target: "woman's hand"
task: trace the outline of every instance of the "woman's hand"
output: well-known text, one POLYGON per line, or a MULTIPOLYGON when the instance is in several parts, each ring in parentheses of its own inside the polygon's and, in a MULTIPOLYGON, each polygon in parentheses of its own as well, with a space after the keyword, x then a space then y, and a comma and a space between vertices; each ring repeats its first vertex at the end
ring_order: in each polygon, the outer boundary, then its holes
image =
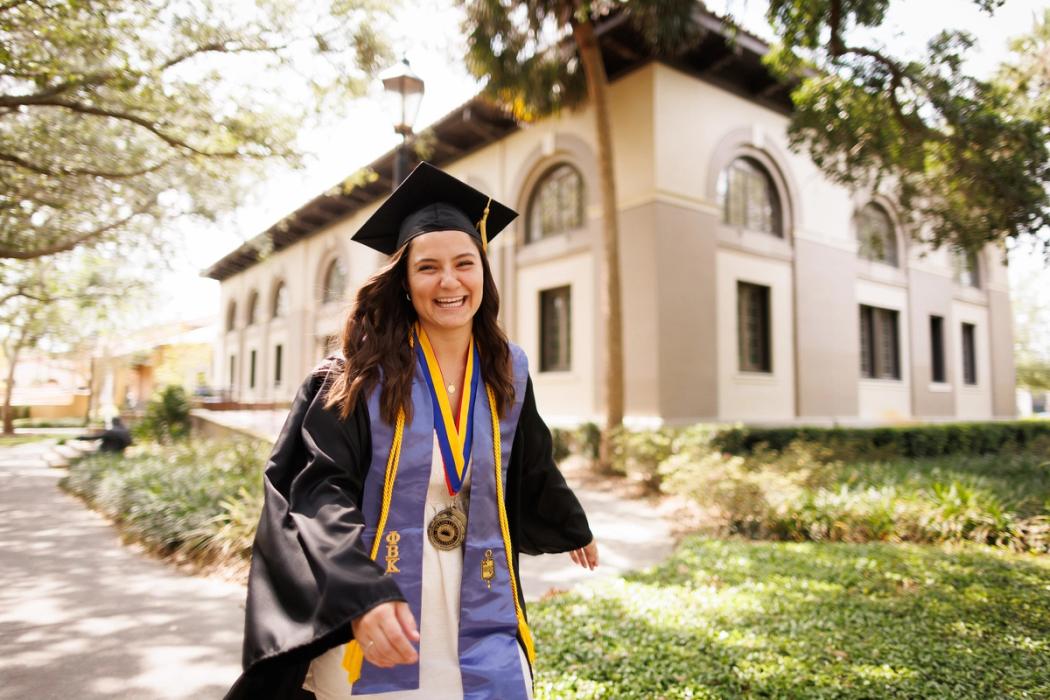
POLYGON ((569 552, 573 562, 585 568, 592 570, 598 566, 599 559, 596 541, 592 538, 591 542, 584 547, 569 552))
POLYGON ((383 668, 390 668, 396 665, 416 663, 418 655, 412 644, 420 639, 416 623, 408 604, 402 601, 390 601, 378 605, 351 622, 354 637, 360 645, 365 659, 374 665, 383 668))

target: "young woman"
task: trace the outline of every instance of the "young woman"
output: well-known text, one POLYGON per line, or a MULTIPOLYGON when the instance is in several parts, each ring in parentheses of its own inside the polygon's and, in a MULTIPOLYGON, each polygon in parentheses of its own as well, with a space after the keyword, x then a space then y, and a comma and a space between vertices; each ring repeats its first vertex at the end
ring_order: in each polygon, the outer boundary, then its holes
POLYGON ((599 556, 584 513, 553 462, 550 433, 537 412, 525 354, 507 340, 497 321, 499 299, 486 256, 487 241, 512 221, 516 213, 447 174, 423 162, 353 237, 392 257, 360 290, 342 335, 342 357, 327 359, 300 388, 265 472, 265 503, 254 546, 248 590, 243 673, 226 698, 329 700, 375 695, 385 700, 453 698, 515 700, 531 699, 534 650, 518 575, 518 555, 566 552, 581 566, 594 569, 599 556))

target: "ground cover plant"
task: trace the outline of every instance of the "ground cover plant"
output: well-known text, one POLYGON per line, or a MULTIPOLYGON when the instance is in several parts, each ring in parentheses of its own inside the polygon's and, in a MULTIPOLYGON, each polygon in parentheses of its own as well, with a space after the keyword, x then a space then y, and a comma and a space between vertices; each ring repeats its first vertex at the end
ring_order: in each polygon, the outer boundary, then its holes
POLYGON ((194 440, 165 445, 147 442, 130 447, 124 455, 94 453, 77 460, 60 485, 115 521, 127 539, 140 542, 149 549, 163 555, 173 555, 202 564, 225 563, 247 558, 262 505, 262 472, 270 447, 255 441, 220 441, 194 440))
POLYGON ((735 538, 721 540, 696 537, 686 539, 667 563, 650 571, 587 586, 529 607, 538 653, 537 698, 545 700, 615 698, 619 700, 689 698, 949 698, 961 700, 1050 697, 1050 557, 973 544, 941 545, 754 542, 735 538))
POLYGON ((930 435, 944 436, 944 425, 928 433, 923 426, 898 430, 850 430, 850 440, 832 439, 827 443, 799 437, 771 449, 760 442, 737 454, 723 451, 725 430, 710 426, 622 432, 615 438, 615 468, 648 485, 650 489, 692 498, 711 512, 714 531, 766 539, 851 541, 932 542, 966 540, 1045 552, 1050 551, 1050 439, 1036 430, 1020 445, 1012 428, 996 431, 981 423, 948 426, 987 446, 992 444, 991 435, 1002 437, 997 453, 948 453, 938 447, 936 456, 916 456, 916 445, 929 443, 930 435), (882 446, 872 446, 878 435, 882 446))

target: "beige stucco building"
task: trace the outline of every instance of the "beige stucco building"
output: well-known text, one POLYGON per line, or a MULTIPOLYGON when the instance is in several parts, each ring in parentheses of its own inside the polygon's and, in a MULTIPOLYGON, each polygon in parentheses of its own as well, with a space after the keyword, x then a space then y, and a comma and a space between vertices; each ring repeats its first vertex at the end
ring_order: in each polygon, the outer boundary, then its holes
MULTIPOLYGON (((973 257, 920 249, 901 228, 900 214, 888 192, 849 191, 828 181, 804 154, 793 154, 787 146, 788 88, 767 75, 758 60, 765 47, 749 36, 740 37, 736 51, 713 32, 696 51, 672 65, 634 52, 628 30, 615 28, 603 34, 603 50, 612 82, 610 95, 621 236, 627 420, 641 425, 703 421, 856 423, 1005 417, 1015 415, 1011 312, 1003 255, 992 247, 973 257)), ((593 116, 588 106, 524 126, 486 102, 474 99, 432 126, 437 145, 431 161, 520 211, 522 215, 489 248, 502 297, 502 317, 509 336, 527 350, 541 411, 554 424, 599 420, 604 413, 601 226, 593 116)), ((328 338, 336 336, 355 289, 381 263, 379 256, 349 239, 389 190, 392 153, 369 165, 379 179, 346 192, 333 187, 258 236, 270 252, 264 259, 248 244, 215 263, 206 273, 220 282, 226 324, 217 344, 215 377, 243 402, 287 401, 322 353, 328 338)))

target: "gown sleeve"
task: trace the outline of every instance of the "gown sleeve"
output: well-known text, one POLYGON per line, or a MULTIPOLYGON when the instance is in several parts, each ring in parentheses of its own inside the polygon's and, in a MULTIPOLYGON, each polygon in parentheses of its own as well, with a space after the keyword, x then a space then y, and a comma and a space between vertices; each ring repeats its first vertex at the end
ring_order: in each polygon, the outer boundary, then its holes
POLYGON ((346 421, 340 420, 335 410, 325 409, 321 388, 327 373, 323 367, 306 380, 298 392, 268 462, 264 476, 264 504, 253 547, 247 594, 242 675, 225 698, 302 698, 300 687, 312 658, 352 638, 351 621, 384 601, 405 600, 396 583, 371 559, 362 542, 364 523, 360 505, 363 482, 371 457, 370 434, 366 404, 362 401, 346 421))
POLYGON ((551 433, 538 413, 531 378, 527 380, 524 400, 512 449, 512 464, 517 467, 509 470, 507 494, 508 511, 516 552, 531 555, 566 552, 583 547, 591 542, 592 536, 585 513, 576 496, 566 483, 553 458, 551 433))

